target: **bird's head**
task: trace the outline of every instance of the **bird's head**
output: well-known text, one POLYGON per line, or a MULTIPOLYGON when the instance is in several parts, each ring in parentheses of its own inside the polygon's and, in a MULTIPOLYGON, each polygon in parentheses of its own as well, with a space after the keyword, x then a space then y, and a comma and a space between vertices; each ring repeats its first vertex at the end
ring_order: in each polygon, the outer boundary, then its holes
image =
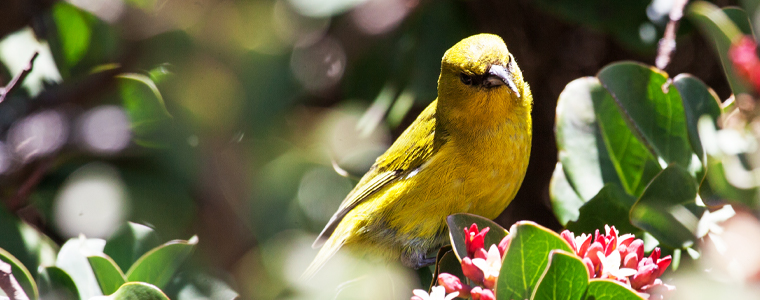
POLYGON ((439 112, 447 115, 453 119, 467 118, 484 119, 500 119, 506 116, 529 114, 532 103, 532 95, 514 58, 501 38, 491 34, 479 34, 464 39, 456 44, 445 53, 442 61, 441 72, 438 84, 439 112))

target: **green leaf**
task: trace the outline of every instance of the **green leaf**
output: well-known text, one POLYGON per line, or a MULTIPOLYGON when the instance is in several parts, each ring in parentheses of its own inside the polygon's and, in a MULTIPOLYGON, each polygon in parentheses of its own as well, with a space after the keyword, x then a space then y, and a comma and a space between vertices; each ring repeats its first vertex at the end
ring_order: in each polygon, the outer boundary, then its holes
POLYGON ((661 169, 653 154, 647 147, 630 129, 611 94, 601 87, 599 82, 593 97, 594 109, 601 131, 603 140, 621 183, 627 193, 636 196, 640 195, 648 183, 661 169))
POLYGON ((583 206, 584 202, 577 194, 568 181, 563 170, 562 163, 558 162, 553 173, 550 183, 549 190, 552 209, 559 222, 564 226, 570 221, 574 221, 578 219, 579 213, 579 209, 583 206))
POLYGON ((678 91, 670 87, 667 74, 652 67, 633 62, 622 62, 609 65, 602 69, 597 75, 601 83, 610 93, 616 101, 629 128, 638 136, 643 138, 642 142, 658 157, 663 159, 667 164, 676 163, 684 167, 690 167, 692 152, 689 142, 683 105, 678 91))
POLYGON ((748 188, 741 188, 734 185, 728 181, 724 163, 736 164, 738 157, 727 157, 719 158, 708 156, 708 165, 707 180, 712 190, 725 200, 729 202, 746 206, 752 208, 757 208, 760 204, 760 200, 757 196, 758 190, 756 187, 748 188))
POLYGON ((157 287, 148 283, 142 282, 130 282, 121 286, 116 292, 109 296, 104 296, 96 297, 90 300, 166 300, 170 299, 157 287))
POLYGON ((717 54, 720 59, 729 84, 734 94, 749 93, 753 90, 743 79, 738 76, 728 56, 728 51, 732 43, 737 41, 744 35, 740 29, 729 17, 723 10, 711 3, 703 1, 696 1, 689 6, 686 16, 693 22, 697 24, 701 31, 708 41, 712 41, 717 54))
POLYGON ((97 280, 88 260, 86 256, 101 254, 106 240, 92 238, 86 240, 83 236, 79 238, 70 238, 60 249, 56 262, 56 266, 66 272, 71 278, 76 285, 80 299, 90 299, 91 297, 103 295, 99 287, 97 280))
POLYGON ((125 276, 121 270, 110 257, 103 255, 97 255, 95 256, 89 256, 88 259, 102 292, 105 295, 109 295, 115 292, 122 285, 126 282, 125 276))
POLYGON ((753 35, 752 25, 749 18, 747 13, 744 9, 737 7, 725 7, 721 9, 726 15, 737 27, 743 34, 748 35, 753 35))
POLYGON ((584 233, 593 233, 598 229, 603 232, 605 225, 615 226, 620 232, 629 233, 638 233, 640 230, 632 225, 629 219, 629 212, 636 199, 625 193, 620 187, 610 184, 604 187, 594 198, 584 204, 580 209, 580 215, 577 221, 568 223, 567 229, 577 234, 584 233))
POLYGON ((435 272, 433 275, 433 280, 432 285, 429 287, 428 292, 433 286, 437 285, 437 279, 439 274, 444 273, 448 273, 458 277, 462 280, 467 277, 463 274, 460 261, 456 255, 454 251, 447 251, 439 258, 437 263, 435 272))
POLYGON ((588 286, 589 276, 586 266, 575 254, 557 250, 552 250, 549 255, 549 264, 540 279, 530 299, 535 300, 581 300, 588 286))
POLYGON ((550 251, 555 250, 572 251, 569 245, 556 233, 533 222, 527 221, 521 221, 514 224, 511 229, 512 240, 508 249, 504 256, 500 274, 497 283, 498 299, 525 299, 530 298, 534 288, 548 264, 550 251))
POLYGON ((698 121, 701 116, 705 115, 709 115, 713 120, 717 120, 721 113, 720 106, 720 100, 713 90, 706 86, 700 79, 688 74, 680 74, 673 79, 673 84, 677 89, 681 96, 683 103, 686 119, 687 129, 689 136, 689 142, 699 158, 704 160, 704 150, 699 137, 698 128, 698 121))
POLYGON ((90 21, 92 16, 65 2, 59 2, 52 8, 52 13, 58 33, 58 37, 61 45, 63 57, 67 66, 71 67, 75 65, 82 59, 89 49, 92 32, 90 21))
POLYGON ((29 270, 35 270, 41 264, 49 265, 54 264, 58 246, 49 238, 33 227, 22 221, 14 214, 8 212, 4 206, 0 204, 0 238, 0 247, 10 253, 24 265, 29 270))
POLYGON ((561 93, 558 100, 556 112, 556 136, 559 159, 563 166, 570 183, 584 202, 594 197, 605 184, 611 182, 619 183, 619 179, 605 147, 594 109, 594 98, 604 98, 607 93, 596 78, 590 77, 583 77, 570 82, 561 93))
POLYGON ((14 256, 10 253, 4 249, 0 248, 0 260, 11 265, 11 272, 21 286, 24 291, 29 298, 35 300, 39 298, 39 293, 37 285, 34 278, 25 266, 14 256))
POLYGON ((697 186, 694 178, 683 168, 677 165, 671 165, 660 173, 650 184, 631 210, 630 214, 631 222, 636 226, 648 232, 657 239, 660 243, 673 248, 681 248, 692 244, 696 239, 695 234, 699 218, 684 205, 694 204, 697 193, 697 186))
POLYGON ((49 299, 53 298, 58 299, 79 299, 79 293, 75 283, 65 271, 57 267, 40 267, 37 281, 40 289, 40 295, 45 299, 49 299))
POLYGON ((484 246, 485 249, 489 249, 491 245, 495 244, 497 245, 508 233, 505 229, 493 221, 477 215, 461 213, 448 216, 447 221, 451 243, 454 251, 459 261, 467 255, 465 244, 464 228, 469 228, 473 223, 478 225, 478 230, 482 230, 486 227, 491 227, 485 237, 484 246))
POLYGON ((620 283, 611 280, 603 279, 592 279, 589 283, 585 298, 583 299, 592 300, 644 300, 645 298, 641 297, 634 291, 624 286, 620 283))
POLYGON ((137 281, 150 283, 160 288, 165 287, 172 277, 175 272, 185 260, 193 251, 198 241, 197 237, 193 236, 189 241, 177 240, 168 242, 146 253, 135 262, 126 274, 128 281, 137 281))
POLYGON ((117 230, 107 241, 103 251, 106 254, 111 257, 121 270, 128 270, 135 261, 141 256, 152 249, 160 245, 157 235, 152 228, 136 223, 129 222, 117 230))
POLYGON ((146 143, 150 143, 149 137, 157 131, 160 124, 172 118, 171 114, 166 109, 164 100, 160 92, 154 82, 148 76, 134 73, 128 73, 119 75, 119 88, 123 103, 132 124, 132 130, 138 142, 142 141, 146 143))
POLYGON ((204 273, 195 271, 193 272, 179 274, 177 280, 173 280, 170 288, 164 289, 165 293, 169 295, 177 294, 171 298, 179 300, 211 299, 216 300, 229 300, 240 299, 239 294, 235 291, 225 282, 219 279, 204 273))

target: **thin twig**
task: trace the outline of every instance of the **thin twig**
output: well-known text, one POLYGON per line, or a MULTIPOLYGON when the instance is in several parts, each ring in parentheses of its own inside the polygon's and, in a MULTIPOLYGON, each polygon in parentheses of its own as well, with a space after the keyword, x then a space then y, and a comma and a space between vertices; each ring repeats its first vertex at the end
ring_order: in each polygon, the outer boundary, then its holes
POLYGON ((11 300, 29 300, 29 298, 13 275, 12 272, 12 266, 6 262, 0 261, 0 287, 11 300))
POLYGON ((673 5, 669 14, 669 21, 666 27, 663 38, 659 41, 657 55, 655 62, 656 67, 660 69, 665 69, 671 60, 671 57, 676 47, 676 33, 680 19, 683 17, 683 10, 688 1, 689 0, 676 0, 673 5))
POLYGON ((40 52, 35 51, 30 60, 27 66, 8 83, 0 92, 0 104, 4 101, 7 95, 11 94, 24 80, 27 76, 32 70, 34 62, 38 56, 40 52))
POLYGON ((27 199, 31 194, 33 190, 39 183, 50 168, 53 165, 54 157, 50 157, 39 162, 35 168, 29 176, 18 189, 15 195, 10 199, 6 205, 8 209, 14 212, 23 207, 27 199))

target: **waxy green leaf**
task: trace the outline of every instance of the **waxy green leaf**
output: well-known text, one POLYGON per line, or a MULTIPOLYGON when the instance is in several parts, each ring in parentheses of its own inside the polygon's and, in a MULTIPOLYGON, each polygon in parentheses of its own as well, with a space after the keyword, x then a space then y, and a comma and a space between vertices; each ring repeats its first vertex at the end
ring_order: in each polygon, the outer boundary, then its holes
POLYGON ((581 300, 588 286, 589 276, 587 269, 583 262, 575 254, 557 250, 552 250, 549 256, 549 264, 545 271, 542 275, 530 300, 581 300))
POLYGON ((126 283, 125 276, 122 271, 110 257, 103 255, 97 255, 95 256, 89 256, 88 259, 102 292, 105 295, 110 295, 117 291, 120 286, 126 283))
POLYGON ((564 227, 568 222, 577 220, 579 216, 579 209, 584 205, 584 201, 580 198, 568 181, 568 180, 563 169, 563 165, 558 161, 552 176, 549 187, 550 198, 553 211, 558 220, 564 227))
POLYGON ((683 168, 677 165, 671 165, 660 173, 650 184, 631 210, 630 217, 632 222, 635 226, 647 231, 661 243, 672 248, 680 248, 692 244, 696 239, 695 234, 698 222, 698 217, 686 205, 694 206, 697 193, 697 187, 695 179, 683 168))
POLYGON ((645 300, 645 299, 632 290, 615 281, 604 279, 592 279, 589 283, 586 295, 584 299, 587 300, 645 300))
POLYGON ((187 241, 179 240, 171 241, 151 250, 145 254, 132 265, 126 275, 127 280, 131 282, 135 281, 146 282, 154 285, 162 289, 169 282, 176 271, 185 260, 193 251, 199 240, 195 236, 187 241))
POLYGON ((529 299, 535 287, 549 262, 549 255, 552 250, 560 250, 572 252, 570 246, 556 233, 533 222, 527 221, 519 221, 511 229, 512 240, 508 249, 504 256, 500 274, 497 283, 498 299, 529 299))

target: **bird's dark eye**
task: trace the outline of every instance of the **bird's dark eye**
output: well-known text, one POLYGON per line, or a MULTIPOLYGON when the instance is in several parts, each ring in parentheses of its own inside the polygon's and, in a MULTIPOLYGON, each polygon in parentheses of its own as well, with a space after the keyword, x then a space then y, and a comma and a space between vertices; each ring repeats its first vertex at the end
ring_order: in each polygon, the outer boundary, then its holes
POLYGON ((464 73, 461 73, 460 76, 460 80, 466 85, 472 85, 473 83, 473 78, 470 76, 464 73))

